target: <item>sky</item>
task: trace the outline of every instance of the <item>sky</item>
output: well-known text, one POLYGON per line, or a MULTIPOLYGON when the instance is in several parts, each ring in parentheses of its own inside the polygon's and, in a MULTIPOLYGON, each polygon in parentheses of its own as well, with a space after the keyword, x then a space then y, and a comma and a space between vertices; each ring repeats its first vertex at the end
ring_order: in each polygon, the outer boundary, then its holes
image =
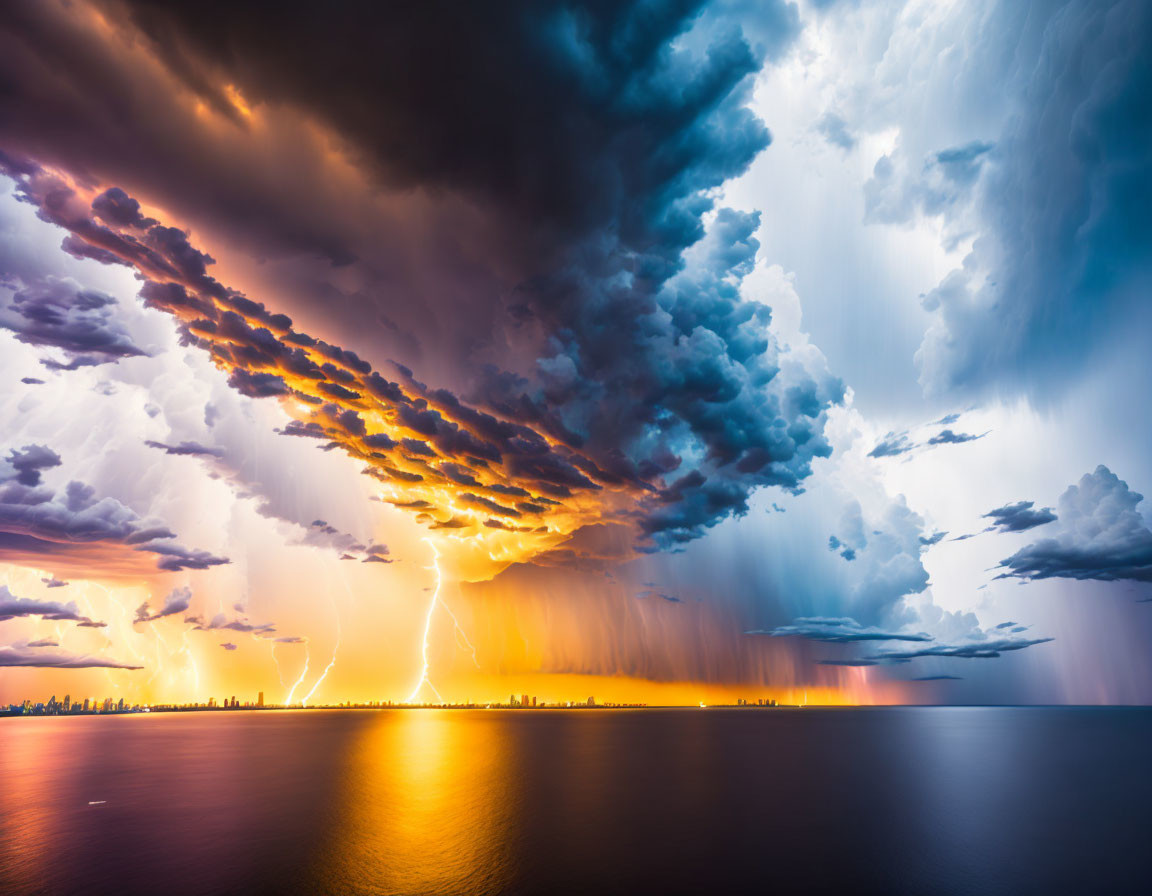
POLYGON ((16 2, 0 23, 0 703, 67 694, 177 703, 264 693, 268 703, 491 701, 526 692, 544 699, 680 703, 766 698, 817 703, 1149 703, 1152 695, 1152 423, 1149 418, 1152 159, 1152 9, 1137 0, 1046 2, 659 2, 388 6, 292 4, 282 15, 217 1, 184 8, 124 0, 16 2))

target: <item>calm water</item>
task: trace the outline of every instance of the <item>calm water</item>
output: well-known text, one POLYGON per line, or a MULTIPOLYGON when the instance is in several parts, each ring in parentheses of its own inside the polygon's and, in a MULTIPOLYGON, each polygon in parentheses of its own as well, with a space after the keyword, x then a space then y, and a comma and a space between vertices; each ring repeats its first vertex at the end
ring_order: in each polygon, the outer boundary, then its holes
POLYGON ((0 892, 4 894, 439 893, 1080 893, 1148 892, 1152 835, 1152 710, 962 708, 869 710, 469 711, 331 711, 18 719, 0 720, 0 892))

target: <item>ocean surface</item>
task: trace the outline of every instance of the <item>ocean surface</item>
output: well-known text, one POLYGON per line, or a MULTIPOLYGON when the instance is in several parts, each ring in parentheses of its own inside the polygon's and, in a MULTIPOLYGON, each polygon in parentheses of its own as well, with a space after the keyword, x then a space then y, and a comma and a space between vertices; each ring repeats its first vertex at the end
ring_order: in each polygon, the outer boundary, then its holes
POLYGON ((1152 882, 1152 710, 1137 709, 964 708, 808 709, 799 710, 487 711, 438 710, 243 712, 94 717, 0 719, 0 894, 575 894, 882 893, 889 894, 1148 893, 1152 882))

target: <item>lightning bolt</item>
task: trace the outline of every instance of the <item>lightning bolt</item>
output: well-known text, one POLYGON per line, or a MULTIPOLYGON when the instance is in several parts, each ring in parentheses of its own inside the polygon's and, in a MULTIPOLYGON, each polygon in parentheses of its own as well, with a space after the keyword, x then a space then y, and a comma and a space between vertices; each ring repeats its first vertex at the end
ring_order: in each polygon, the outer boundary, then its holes
POLYGON ((322 673, 307 694, 302 698, 301 702, 302 706, 306 706, 307 702, 325 679, 328 673, 335 664, 341 641, 341 624, 339 611, 334 599, 329 591, 329 597, 336 615, 337 636, 330 661, 322 673))
POLYGON ((481 668, 478 661, 476 648, 460 625, 455 615, 447 604, 441 598, 438 603, 448 614, 454 623, 455 631, 458 646, 462 637, 465 647, 470 651, 473 662, 477 669, 481 668))
POLYGON ((310 659, 309 643, 305 641, 305 663, 302 671, 299 677, 289 691, 285 701, 285 706, 290 706, 293 701, 293 697, 296 690, 303 681, 308 671, 310 659))
POLYGON ((433 565, 427 568, 434 570, 436 574, 436 587, 429 603, 425 621, 422 643, 422 668, 420 677, 411 693, 404 702, 413 704, 422 687, 426 685, 437 697, 443 703, 442 697, 428 678, 429 666, 428 653, 431 624, 434 611, 437 604, 440 600, 439 596, 442 583, 442 576, 438 563, 440 555, 434 543, 428 538, 424 538, 433 551, 433 565))

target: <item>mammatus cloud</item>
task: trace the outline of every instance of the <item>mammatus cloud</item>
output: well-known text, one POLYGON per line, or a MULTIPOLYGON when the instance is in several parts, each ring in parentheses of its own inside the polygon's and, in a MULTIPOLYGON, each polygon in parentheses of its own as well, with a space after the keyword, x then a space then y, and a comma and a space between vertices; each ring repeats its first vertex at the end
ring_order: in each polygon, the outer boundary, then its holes
POLYGON ((999 578, 1014 577, 1024 579, 1062 578, 1105 581, 1126 580, 1152 582, 1152 533, 1137 508, 1144 497, 1133 491, 1105 466, 1101 465, 1063 493, 1058 502, 1059 525, 1055 535, 1028 545, 1002 562, 1006 570, 999 578))
POLYGON ((187 587, 173 589, 165 598, 162 607, 154 612, 152 612, 147 602, 141 604, 137 609, 133 623, 151 622, 169 616, 185 612, 189 609, 192 597, 191 589, 187 587))

